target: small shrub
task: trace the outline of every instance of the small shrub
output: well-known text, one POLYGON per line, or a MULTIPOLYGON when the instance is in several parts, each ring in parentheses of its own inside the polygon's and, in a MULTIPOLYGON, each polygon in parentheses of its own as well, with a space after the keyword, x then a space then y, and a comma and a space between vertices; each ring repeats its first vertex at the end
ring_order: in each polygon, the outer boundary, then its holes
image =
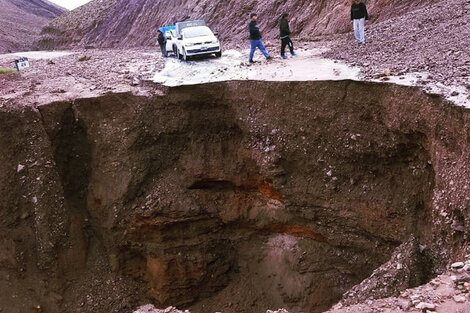
POLYGON ((0 75, 11 74, 15 73, 16 71, 14 69, 6 68, 0 68, 0 75))

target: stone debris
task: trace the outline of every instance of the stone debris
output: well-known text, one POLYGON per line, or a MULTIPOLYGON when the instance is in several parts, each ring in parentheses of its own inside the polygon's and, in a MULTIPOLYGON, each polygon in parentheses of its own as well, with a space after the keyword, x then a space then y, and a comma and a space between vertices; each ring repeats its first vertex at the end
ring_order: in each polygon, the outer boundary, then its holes
MULTIPOLYGON (((398 297, 392 297, 373 300, 369 299, 352 305, 344 305, 345 300, 333 306, 327 313, 353 313, 400 312, 408 311, 413 312, 431 313, 435 312, 456 313, 470 312, 470 274, 463 270, 462 263, 466 265, 470 263, 470 257, 468 254, 465 261, 450 263, 448 267, 449 271, 434 278, 428 283, 412 289, 408 289, 401 292, 398 297)), ((352 294, 353 299, 357 294, 352 294)))
MULTIPOLYGON (((349 305, 366 301, 370 299, 374 299, 383 298, 391 296, 397 296, 402 291, 413 286, 418 285, 430 275, 429 269, 423 268, 422 265, 427 263, 427 257, 425 251, 420 252, 418 240, 412 238, 398 247, 394 252, 390 260, 378 268, 367 278, 344 294, 341 303, 344 305, 349 305)), ((412 296, 412 300, 418 299, 418 296, 412 296)))
POLYGON ((453 297, 454 301, 458 303, 462 303, 466 302, 466 297, 462 295, 457 295, 453 297))
MULTIPOLYGON (((158 309, 153 306, 153 305, 149 304, 140 307, 132 313, 192 313, 188 310, 186 310, 182 311, 172 306, 168 307, 165 309, 158 309)), ((276 310, 267 310, 266 313, 290 313, 289 311, 283 308, 276 310)), ((223 313, 221 312, 213 312, 216 313, 223 313)))
POLYGON ((137 77, 133 77, 131 85, 134 86, 138 86, 140 83, 140 79, 137 77))
POLYGON ((140 307, 132 313, 190 313, 189 310, 182 311, 172 306, 168 307, 165 309, 158 309, 153 306, 154 305, 148 304, 150 305, 145 305, 140 307))
POLYGON ((24 169, 25 166, 21 164, 18 164, 17 169, 18 174, 20 172, 24 169))
POLYGON ((457 269, 462 268, 466 265, 465 264, 464 262, 456 262, 455 264, 454 262, 451 266, 452 269, 457 269))
POLYGON ((408 73, 428 73, 415 78, 422 85, 428 85, 429 81, 437 82, 447 86, 461 86, 460 91, 450 90, 448 95, 452 97, 468 97, 460 93, 468 91, 468 78, 470 74, 470 55, 463 51, 468 51, 469 40, 468 31, 469 27, 468 10, 468 1, 462 0, 444 0, 431 3, 422 8, 405 13, 395 18, 380 22, 372 23, 366 27, 366 45, 360 45, 356 44, 351 32, 333 39, 332 49, 324 52, 324 56, 331 58, 348 62, 357 66, 361 66, 362 71, 366 77, 370 78, 374 77, 386 81, 392 76, 402 76, 408 73), (439 18, 436 18, 435 12, 439 12, 439 18), (350 44, 344 44, 350 40, 350 44))
POLYGON ((266 313, 289 313, 287 310, 282 308, 283 309, 275 310, 277 311, 267 310, 266 313))
POLYGON ((432 303, 422 302, 418 303, 415 307, 418 309, 425 309, 434 311, 436 309, 436 305, 432 303))
POLYGON ((465 287, 466 292, 470 292, 470 283, 469 282, 465 282, 464 285, 464 289, 465 287))

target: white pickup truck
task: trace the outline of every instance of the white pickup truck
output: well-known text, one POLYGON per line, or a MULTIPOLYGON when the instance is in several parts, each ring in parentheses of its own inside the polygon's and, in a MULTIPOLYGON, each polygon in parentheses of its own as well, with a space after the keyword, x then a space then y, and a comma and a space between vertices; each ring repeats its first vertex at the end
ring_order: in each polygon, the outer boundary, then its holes
POLYGON ((220 42, 216 36, 204 21, 189 21, 185 22, 180 22, 175 24, 176 28, 175 34, 176 36, 176 40, 172 40, 172 49, 175 55, 186 61, 195 56, 207 56, 214 55, 217 57, 221 57, 222 51, 220 42))

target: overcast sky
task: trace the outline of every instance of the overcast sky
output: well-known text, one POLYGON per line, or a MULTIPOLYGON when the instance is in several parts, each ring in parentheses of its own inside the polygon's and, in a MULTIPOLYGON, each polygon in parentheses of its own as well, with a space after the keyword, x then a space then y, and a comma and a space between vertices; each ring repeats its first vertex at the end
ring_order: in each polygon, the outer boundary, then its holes
POLYGON ((90 0, 48 0, 70 10, 74 9, 86 3, 92 1, 90 0))

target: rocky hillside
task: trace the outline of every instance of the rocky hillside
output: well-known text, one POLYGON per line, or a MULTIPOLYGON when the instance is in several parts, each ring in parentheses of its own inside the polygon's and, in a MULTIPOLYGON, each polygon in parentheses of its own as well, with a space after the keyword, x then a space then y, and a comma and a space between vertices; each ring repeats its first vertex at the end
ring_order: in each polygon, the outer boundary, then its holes
POLYGON ((36 41, 41 29, 52 19, 66 12, 66 10, 46 0, 0 0, 0 52, 28 50, 32 47, 32 43, 36 41))
MULTIPOLYGON (((44 29, 40 44, 40 48, 63 48, 88 46, 101 47, 124 47, 147 46, 154 44, 155 30, 158 26, 188 19, 205 19, 214 29, 219 31, 223 39, 243 40, 247 37, 246 30, 247 18, 251 12, 259 13, 263 30, 266 38, 277 38, 277 19, 283 12, 290 12, 292 19, 292 27, 295 35, 309 37, 316 35, 344 32, 350 29, 349 14, 350 0, 332 0, 328 1, 320 0, 298 0, 294 1, 276 0, 264 0, 260 1, 250 0, 239 1, 181 0, 172 1, 154 0, 95 0, 90 3, 53 21, 49 26, 44 29)), ((437 0, 402 0, 398 1, 384 0, 367 0, 372 21, 382 21, 437 0)))
POLYGON ((413 72, 430 73, 430 77, 422 78, 424 85, 426 80, 438 80, 447 86, 454 85, 466 86, 470 90, 469 78, 470 74, 470 56, 468 47, 470 43, 469 32, 470 34, 470 0, 442 0, 437 3, 409 12, 391 20, 372 25, 367 32, 367 44, 363 46, 353 45, 345 45, 344 42, 352 39, 351 34, 344 34, 335 39, 331 49, 323 55, 328 58, 343 60, 361 66, 364 73, 368 76, 381 75, 384 69, 388 68, 392 74, 408 73, 413 72))

